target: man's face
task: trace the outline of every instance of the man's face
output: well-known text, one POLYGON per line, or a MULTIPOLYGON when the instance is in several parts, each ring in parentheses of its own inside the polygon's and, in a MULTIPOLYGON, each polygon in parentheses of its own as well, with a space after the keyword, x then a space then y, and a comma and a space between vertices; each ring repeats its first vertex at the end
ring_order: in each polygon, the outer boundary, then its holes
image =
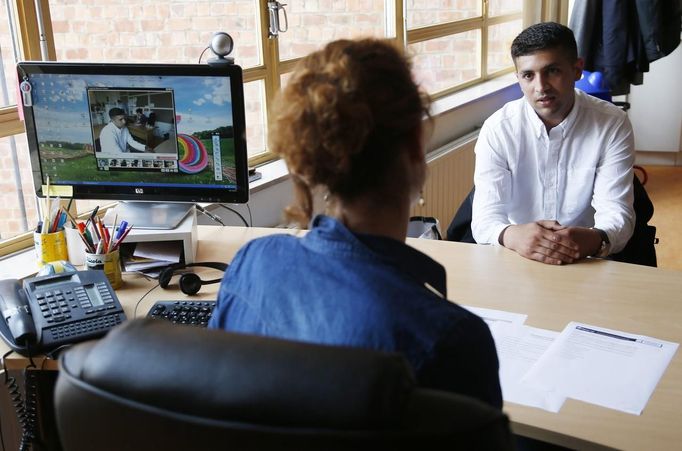
POLYGON ((126 124, 125 115, 119 115, 112 117, 111 120, 115 125, 119 129, 123 128, 126 124))
POLYGON ((525 97, 546 126, 553 127, 562 122, 571 110, 574 102, 574 89, 575 81, 579 80, 582 74, 583 62, 580 58, 573 62, 562 49, 549 49, 538 51, 530 55, 520 56, 515 59, 516 75, 525 97))

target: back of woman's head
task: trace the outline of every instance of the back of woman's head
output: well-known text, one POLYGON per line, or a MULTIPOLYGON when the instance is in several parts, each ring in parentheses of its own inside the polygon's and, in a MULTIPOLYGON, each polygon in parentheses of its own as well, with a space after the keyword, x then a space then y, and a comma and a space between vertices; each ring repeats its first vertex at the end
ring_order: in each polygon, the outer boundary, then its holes
MULTIPOLYGON (((304 58, 291 76, 276 104, 270 130, 270 146, 273 152, 283 157, 300 188, 307 190, 322 186, 332 194, 342 199, 351 199, 381 189, 391 178, 391 167, 407 146, 419 143, 422 122, 426 109, 426 102, 412 78, 409 63, 402 52, 388 41, 373 39, 335 41, 304 58)), ((310 194, 308 190, 307 200, 299 198, 304 219, 311 215, 310 194)))

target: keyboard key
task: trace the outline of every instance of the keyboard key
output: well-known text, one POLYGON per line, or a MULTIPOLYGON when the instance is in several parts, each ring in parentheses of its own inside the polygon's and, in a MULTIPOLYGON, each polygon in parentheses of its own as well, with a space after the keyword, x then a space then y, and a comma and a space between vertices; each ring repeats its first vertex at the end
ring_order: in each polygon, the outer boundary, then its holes
POLYGON ((196 327, 206 327, 215 306, 215 301, 157 301, 148 312, 147 316, 153 318, 168 321, 174 324, 181 324, 190 325, 196 327))

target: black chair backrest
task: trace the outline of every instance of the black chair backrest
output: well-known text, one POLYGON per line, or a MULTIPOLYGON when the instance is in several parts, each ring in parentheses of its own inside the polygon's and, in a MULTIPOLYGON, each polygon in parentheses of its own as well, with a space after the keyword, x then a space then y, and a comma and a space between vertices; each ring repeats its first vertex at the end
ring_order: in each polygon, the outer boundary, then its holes
POLYGON ((648 224, 654 213, 654 206, 639 178, 635 175, 633 179, 634 200, 633 205, 636 217, 636 220, 632 236, 622 251, 612 256, 613 260, 629 263, 655 267, 657 266, 657 260, 656 251, 654 246, 657 242, 656 233, 656 228, 648 224))
POLYGON ((131 320, 98 342, 83 343, 65 352, 60 359, 60 371, 55 392, 56 414, 60 437, 65 450, 220 449, 406 449, 413 446, 422 449, 512 449, 507 416, 498 410, 468 397, 417 388, 410 368, 403 356, 364 349, 326 346, 167 324, 160 320, 131 320))
POLYGON ((473 237, 471 227, 473 198, 475 193, 475 186, 463 201, 454 216, 448 228, 446 237, 448 241, 453 241, 469 243, 477 243, 473 237))
MULTIPOLYGON (((624 248, 620 252, 610 256, 613 260, 622 262, 657 267, 656 251, 654 245, 659 241, 656 237, 656 228, 648 224, 654 213, 654 206, 639 178, 634 175, 633 180, 634 199, 633 206, 636 215, 636 219, 633 234, 624 248)), ((447 230, 447 240, 469 243, 475 243, 471 229, 472 207, 475 188, 473 188, 460 206, 447 230)))

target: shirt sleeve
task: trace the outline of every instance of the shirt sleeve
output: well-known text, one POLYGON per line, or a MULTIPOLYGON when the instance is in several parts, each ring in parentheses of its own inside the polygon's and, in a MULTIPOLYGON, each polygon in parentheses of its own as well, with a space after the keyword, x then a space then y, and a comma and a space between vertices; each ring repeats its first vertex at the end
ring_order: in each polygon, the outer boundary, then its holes
POLYGON ((485 322, 471 313, 466 318, 456 323, 450 333, 437 343, 431 356, 417 372, 417 377, 420 385, 430 388, 455 392, 476 398, 497 408, 502 408, 502 394, 499 379, 499 364, 493 339, 489 329, 485 322))
POLYGON ((475 169, 474 178, 475 192, 472 207, 472 235, 477 243, 499 245, 499 235, 510 223, 506 208, 510 204, 512 192, 512 178, 503 149, 500 145, 489 123, 485 122, 480 132, 475 147, 475 169))
POLYGON ((634 138, 632 127, 626 115, 624 113, 622 118, 616 125, 610 141, 605 147, 596 171, 592 204, 595 211, 595 227, 605 231, 609 238, 612 253, 616 253, 623 249, 633 232, 635 220, 635 215, 633 207, 633 188, 634 138))
POLYGON ((137 150, 141 151, 145 151, 146 149, 146 145, 139 142, 134 139, 127 128, 124 128, 123 132, 125 135, 126 142, 132 147, 137 150))
POLYGON ((104 152, 120 152, 120 149, 116 141, 116 139, 109 126, 105 126, 101 131, 99 136, 100 144, 100 149, 104 152))

